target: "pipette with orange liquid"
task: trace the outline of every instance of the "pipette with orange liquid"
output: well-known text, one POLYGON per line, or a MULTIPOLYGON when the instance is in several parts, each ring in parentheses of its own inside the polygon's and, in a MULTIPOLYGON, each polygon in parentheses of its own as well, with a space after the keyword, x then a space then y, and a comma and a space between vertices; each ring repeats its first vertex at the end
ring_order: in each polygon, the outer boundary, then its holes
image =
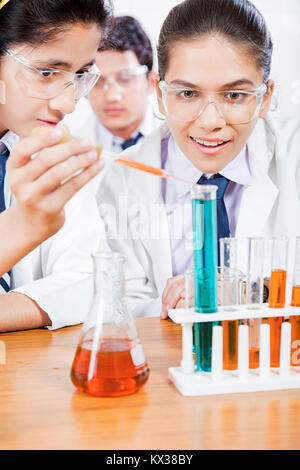
MULTIPOLYGON (((179 177, 170 174, 161 168, 157 168, 147 164, 142 163, 130 158, 118 156, 106 151, 104 151, 100 145, 95 145, 94 148, 97 152, 99 158, 103 157, 115 162, 135 169, 155 175, 161 178, 167 178, 179 181, 186 184, 190 186, 196 184, 179 177)), ((64 132, 61 142, 68 142, 74 138, 70 133, 64 132)), ((40 126, 35 128, 32 132, 32 134, 37 134, 45 131, 49 126, 40 126)))

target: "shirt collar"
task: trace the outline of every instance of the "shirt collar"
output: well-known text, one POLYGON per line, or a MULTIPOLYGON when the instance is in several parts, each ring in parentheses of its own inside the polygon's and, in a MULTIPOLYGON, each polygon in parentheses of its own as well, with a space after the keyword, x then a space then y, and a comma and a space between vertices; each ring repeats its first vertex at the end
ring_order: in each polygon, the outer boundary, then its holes
POLYGON ((2 142, 3 142, 9 151, 10 152, 11 152, 13 148, 20 139, 21 138, 11 131, 7 131, 2 137, 0 140, 2 142))
MULTIPOLYGON (((134 138, 140 133, 145 137, 151 133, 153 129, 153 122, 155 117, 154 115, 154 111, 151 105, 148 105, 144 118, 136 130, 131 134, 130 138, 134 138)), ((97 119, 97 127, 96 131, 98 131, 97 135, 99 136, 99 131, 104 137, 106 141, 110 141, 113 146, 121 146, 125 141, 125 139, 114 135, 104 126, 97 119)))
MULTIPOLYGON (((178 175, 184 177, 185 180, 191 181, 191 183, 196 183, 201 177, 204 174, 194 166, 177 145, 173 136, 171 134, 168 145, 168 154, 165 162, 164 169, 171 174, 175 176, 178 175)), ((252 180, 251 176, 248 151, 247 146, 245 146, 241 152, 218 173, 232 181, 241 185, 250 185, 252 180)), ((188 193, 190 189, 185 183, 175 180, 178 197, 182 197, 188 193)), ((208 177, 212 175, 206 174, 208 177)))

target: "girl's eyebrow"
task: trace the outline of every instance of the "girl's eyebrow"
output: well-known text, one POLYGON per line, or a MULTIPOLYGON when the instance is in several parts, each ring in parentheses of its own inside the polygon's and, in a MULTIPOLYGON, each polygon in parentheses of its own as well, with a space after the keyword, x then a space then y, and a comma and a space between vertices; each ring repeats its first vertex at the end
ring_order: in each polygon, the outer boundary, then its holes
MULTIPOLYGON (((233 88, 244 85, 254 87, 256 86, 254 82, 250 80, 245 78, 242 78, 226 84, 225 84, 220 87, 220 89, 228 89, 233 88)), ((175 79, 177 80, 172 80, 169 85, 175 85, 190 88, 199 88, 199 86, 190 82, 183 80, 179 80, 175 79)))
MULTIPOLYGON (((70 70, 71 68, 72 70, 72 65, 67 62, 60 61, 53 59, 54 60, 49 59, 51 60, 36 60, 36 64, 37 63, 42 67, 49 67, 53 68, 58 67, 63 67, 70 70)), ((91 60, 90 62, 86 64, 79 68, 91 67, 90 66, 94 65, 95 61, 96 60, 91 60)))

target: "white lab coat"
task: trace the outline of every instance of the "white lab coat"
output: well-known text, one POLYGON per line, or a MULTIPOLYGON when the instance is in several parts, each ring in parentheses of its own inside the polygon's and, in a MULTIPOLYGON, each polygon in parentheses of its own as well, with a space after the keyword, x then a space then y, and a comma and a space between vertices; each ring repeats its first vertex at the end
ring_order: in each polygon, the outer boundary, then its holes
MULTIPOLYGON (((15 265, 11 272, 11 287, 14 291, 24 294, 35 301, 48 315, 52 322, 52 326, 48 329, 55 329, 70 325, 74 325, 83 322, 90 306, 93 293, 93 270, 91 254, 101 249, 101 234, 102 226, 100 221, 94 193, 94 180, 82 189, 66 204, 65 209, 66 218, 64 226, 53 236, 44 242, 15 265)), ((13 198, 7 194, 6 203, 7 207, 13 203, 13 198)))
MULTIPOLYGON (((161 297, 167 281, 172 275, 172 263, 168 223, 161 190, 161 179, 155 176, 115 164, 106 175, 98 189, 98 203, 108 234, 108 243, 113 250, 123 252, 127 257, 126 280, 126 289, 131 308, 135 316, 158 316, 161 312, 161 297), (149 224, 151 233, 142 233, 141 226, 149 224), (119 229, 120 234, 113 233, 116 225, 119 229), (136 215, 138 208, 140 212, 139 222, 136 215), (124 233, 127 226, 128 234, 124 233)), ((249 158, 253 184, 243 190, 236 230, 236 237, 285 235, 291 237, 300 234, 300 121, 290 120, 282 121, 271 119, 260 119, 257 124, 248 142, 249 158)), ((161 168, 161 140, 168 130, 165 123, 156 130, 143 142, 123 153, 137 160, 161 168)))

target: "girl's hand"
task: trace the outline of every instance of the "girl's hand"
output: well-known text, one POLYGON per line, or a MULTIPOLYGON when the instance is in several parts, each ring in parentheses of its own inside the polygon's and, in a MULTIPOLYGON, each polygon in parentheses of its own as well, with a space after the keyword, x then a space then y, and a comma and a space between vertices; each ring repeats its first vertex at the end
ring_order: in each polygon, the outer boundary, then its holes
POLYGON ((54 128, 47 128, 42 132, 20 140, 13 149, 7 163, 7 169, 11 190, 15 197, 19 215, 28 223, 35 235, 42 241, 57 232, 62 226, 65 220, 64 205, 72 196, 102 170, 104 162, 100 161, 96 151, 88 141, 73 139, 67 142, 62 142, 64 134, 69 130, 61 125, 54 128))
MULTIPOLYGON (((185 276, 186 275, 182 274, 169 279, 163 292, 162 299, 162 311, 160 317, 162 319, 166 319, 168 316, 168 310, 176 308, 184 308, 186 304, 185 281, 185 276)), ((193 283, 190 283, 189 290, 189 307, 194 306, 194 287, 193 283)))

